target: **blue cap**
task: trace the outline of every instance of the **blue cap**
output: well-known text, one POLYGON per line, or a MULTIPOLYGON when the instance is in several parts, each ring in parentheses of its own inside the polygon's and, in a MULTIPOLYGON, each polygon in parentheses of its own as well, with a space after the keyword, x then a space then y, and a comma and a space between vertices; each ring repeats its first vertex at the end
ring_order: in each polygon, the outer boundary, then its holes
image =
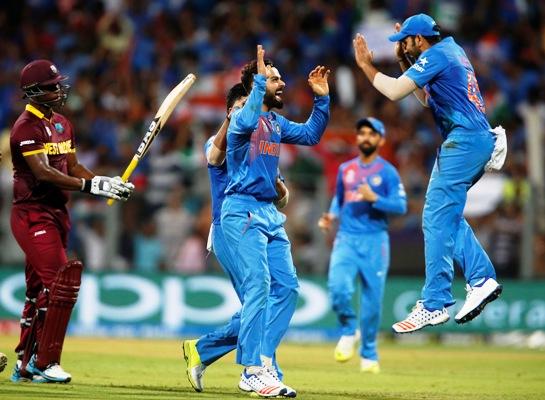
POLYGON ((367 126, 369 127, 384 137, 385 135, 385 127, 383 123, 379 120, 373 117, 366 117, 368 118, 363 118, 359 120, 356 124, 356 129, 359 129, 358 130, 363 126, 367 126))
POLYGON ((410 17, 406 19, 403 23, 399 32, 393 35, 388 38, 391 42, 397 42, 402 40, 409 36, 414 36, 418 35, 427 36, 433 36, 440 35, 439 29, 436 23, 433 18, 426 14, 421 13, 410 17))

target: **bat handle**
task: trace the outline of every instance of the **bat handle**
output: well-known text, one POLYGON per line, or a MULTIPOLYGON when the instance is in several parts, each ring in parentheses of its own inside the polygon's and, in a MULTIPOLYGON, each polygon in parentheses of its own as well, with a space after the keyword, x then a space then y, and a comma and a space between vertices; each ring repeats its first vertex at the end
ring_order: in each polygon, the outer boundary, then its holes
MULTIPOLYGON (((121 177, 123 181, 123 182, 127 182, 130 176, 138 164, 139 160, 140 159, 136 156, 135 155, 126 169, 121 177)), ((115 201, 114 199, 108 199, 107 204, 109 206, 113 205, 115 201)))

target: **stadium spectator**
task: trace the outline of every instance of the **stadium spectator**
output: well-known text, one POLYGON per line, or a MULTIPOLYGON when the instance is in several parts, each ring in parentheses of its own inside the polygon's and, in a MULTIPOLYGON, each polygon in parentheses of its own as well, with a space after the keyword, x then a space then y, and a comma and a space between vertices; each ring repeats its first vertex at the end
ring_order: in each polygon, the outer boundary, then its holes
MULTIPOLYGON (((193 215, 199 211, 193 207, 208 203, 206 190, 197 190, 195 154, 202 152, 203 121, 213 126, 224 118, 223 94, 238 78, 241 64, 253 54, 257 38, 264 39, 290 87, 306 87, 301 74, 306 62, 299 62, 306 43, 312 43, 310 56, 325 57, 335 76, 331 86, 331 119, 321 145, 313 149, 332 146, 338 139, 353 145, 352 122, 362 112, 382 119, 388 130, 388 143, 381 151, 382 156, 397 166, 406 184, 412 206, 406 216, 397 218, 391 226, 393 248, 400 244, 395 237, 418 235, 424 194, 416 186, 413 194, 406 178, 417 163, 427 179, 435 158, 438 137, 431 116, 412 96, 398 103, 388 101, 357 76, 349 40, 362 24, 374 25, 374 16, 382 13, 380 22, 391 18, 398 20, 416 12, 433 12, 439 23, 452 31, 471 57, 487 107, 488 117, 495 124, 502 124, 510 134, 509 147, 513 158, 527 159, 526 146, 528 131, 520 119, 520 106, 534 89, 543 104, 545 81, 545 42, 542 35, 545 10, 539 3, 516 2, 495 2, 491 13, 490 2, 421 2, 397 1, 347 2, 313 1, 311 8, 304 2, 266 0, 258 3, 247 1, 164 1, 160 2, 87 0, 66 2, 40 1, 25 2, 7 1, 0 9, 0 51, 2 55, 0 81, 0 133, 12 125, 22 104, 16 83, 19 71, 31 58, 47 57, 62 61, 63 68, 72 78, 73 87, 65 109, 78 131, 78 154, 85 149, 81 163, 94 167, 100 175, 117 174, 125 168, 162 98, 188 72, 198 73, 199 78, 180 110, 175 113, 169 125, 187 129, 196 140, 187 142, 180 148, 183 159, 179 179, 186 186, 189 209, 193 215), (131 21, 132 37, 121 64, 105 54, 98 25, 105 15, 116 13, 131 21), (116 104, 130 104, 112 109, 107 128, 113 142, 91 136, 113 93, 116 104), (417 140, 420 154, 411 165, 401 164, 417 140), (355 86, 347 95, 344 88, 353 81, 355 86), (314 43, 336 43, 328 49, 314 43), (452 14, 453 4, 458 13, 452 14)), ((323 170, 331 177, 328 193, 317 186, 305 188, 295 197, 287 212, 289 221, 299 202, 314 205, 304 226, 309 226, 321 212, 333 189, 335 172, 341 160, 350 157, 338 146, 338 155, 333 158, 319 151, 314 152, 315 165, 298 163, 292 174, 291 161, 282 169, 291 185, 292 178, 321 183, 323 170)), ((315 261, 304 265, 310 272, 321 273, 326 269, 328 252, 321 244, 319 233, 306 230, 303 239, 305 253, 316 254, 315 261)), ((313 104, 307 90, 284 93, 287 106, 284 111, 289 117, 304 119, 313 104)), ((0 262, 4 265, 23 264, 22 253, 9 250, 18 246, 4 229, 0 262)), ((412 256, 392 261, 391 273, 418 273, 418 262, 412 256)), ((128 260, 131 256, 130 243, 137 229, 127 229, 125 219, 117 230, 125 233, 117 252, 128 260)), ((149 162, 145 158, 133 176, 139 193, 144 193, 149 162)), ((4 210, 9 209, 11 180, 8 173, 1 181, 0 200, 4 210)), ((133 199, 127 206, 135 216, 146 213, 149 205, 141 200, 133 207, 133 199)), ((396 73, 395 59, 392 53, 380 63, 385 72, 396 73)), ((281 156, 297 157, 298 152, 286 147, 281 156)), ((495 217, 481 226, 487 230, 495 217)), ((85 201, 76 194, 73 202, 85 201)), ((385 36, 381 46, 390 46, 385 36)), ((299 252, 294 242, 294 255, 299 252)))

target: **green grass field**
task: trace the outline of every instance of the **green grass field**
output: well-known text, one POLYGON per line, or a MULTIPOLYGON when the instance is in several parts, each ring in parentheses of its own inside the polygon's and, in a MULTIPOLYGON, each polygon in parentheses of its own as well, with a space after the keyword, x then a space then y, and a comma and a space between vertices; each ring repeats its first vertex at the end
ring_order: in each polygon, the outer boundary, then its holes
MULTIPOLYGON (((307 345, 283 344, 278 352, 286 376, 285 382, 298 390, 298 398, 305 399, 491 399, 545 399, 545 352, 482 346, 454 347, 435 345, 402 345, 391 343, 380 343, 382 374, 374 376, 361 374, 358 370, 359 364, 357 358, 345 364, 336 364, 332 359, 333 344, 315 344, 307 345)), ((0 376, 0 398, 5 399, 217 399, 250 398, 236 389, 241 368, 233 363, 233 353, 208 369, 205 376, 205 393, 195 393, 187 382, 180 341, 67 338, 62 364, 73 376, 73 382, 66 385, 14 384, 8 381, 14 360, 11 350, 17 340, 13 336, 0 336, 0 350, 11 357, 9 365, 0 376)))

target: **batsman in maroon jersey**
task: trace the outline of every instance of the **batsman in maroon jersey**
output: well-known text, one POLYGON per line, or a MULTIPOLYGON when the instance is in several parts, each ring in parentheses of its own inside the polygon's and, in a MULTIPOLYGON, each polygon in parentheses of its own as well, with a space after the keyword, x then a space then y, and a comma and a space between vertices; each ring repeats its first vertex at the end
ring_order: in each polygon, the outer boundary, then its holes
POLYGON ((67 79, 60 74, 55 65, 47 60, 36 60, 26 65, 21 72, 20 85, 28 104, 13 126, 10 137, 14 176, 14 196, 11 214, 11 226, 14 237, 25 254, 26 299, 22 315, 20 341, 15 351, 18 357, 11 380, 16 382, 30 379, 48 382, 69 382, 72 376, 60 367, 61 353, 69 319, 77 299, 83 266, 80 261, 67 259, 66 249, 70 220, 66 205, 69 197, 68 191, 79 191, 117 200, 127 200, 134 189, 133 184, 123 182, 120 177, 97 176, 78 162, 73 127, 67 118, 57 112, 64 105, 69 87, 63 83, 67 79))

